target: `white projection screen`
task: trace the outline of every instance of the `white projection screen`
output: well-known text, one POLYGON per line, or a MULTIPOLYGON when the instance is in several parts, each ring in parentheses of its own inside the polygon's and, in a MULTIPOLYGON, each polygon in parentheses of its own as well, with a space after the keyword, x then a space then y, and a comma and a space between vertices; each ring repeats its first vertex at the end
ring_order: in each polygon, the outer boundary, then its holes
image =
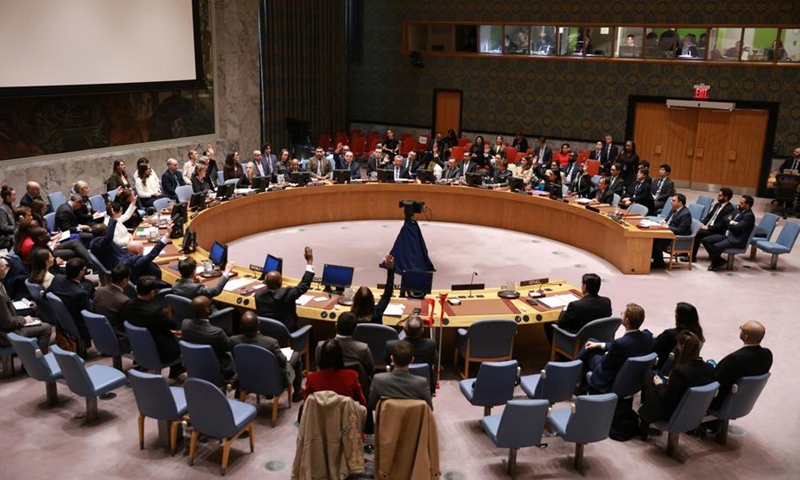
POLYGON ((55 94, 78 90, 84 92, 104 92, 163 87, 167 88, 199 86, 202 79, 202 64, 199 46, 196 6, 192 0, 0 0, 0 96, 21 92, 38 91, 55 94))

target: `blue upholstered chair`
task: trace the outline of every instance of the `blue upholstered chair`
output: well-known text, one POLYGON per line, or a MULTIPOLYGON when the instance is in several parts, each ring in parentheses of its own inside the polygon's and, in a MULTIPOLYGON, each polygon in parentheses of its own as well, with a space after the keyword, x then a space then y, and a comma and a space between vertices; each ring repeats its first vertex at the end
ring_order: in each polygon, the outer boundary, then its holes
POLYGON ((170 453, 174 456, 176 452, 178 427, 186 417, 188 409, 183 388, 177 387, 170 387, 162 376, 141 372, 131 369, 128 373, 139 413, 138 422, 139 441, 140 449, 144 449, 144 433, 145 417, 153 418, 160 421, 169 422, 170 428, 170 453))
POLYGON ((190 319, 194 318, 194 314, 192 312, 190 307, 191 301, 190 299, 182 296, 170 293, 164 296, 166 304, 171 310, 172 314, 172 318, 180 324, 185 319, 190 319))
POLYGON ((45 290, 41 285, 33 283, 26 279, 25 284, 30 295, 30 299, 36 304, 39 318, 43 321, 55 327, 58 323, 56 317, 45 297, 45 290))
POLYGON ((97 364, 86 367, 83 360, 75 353, 66 351, 55 345, 51 348, 70 390, 75 394, 86 398, 86 422, 93 422, 97 416, 97 397, 124 385, 127 377, 119 371, 111 367, 97 364))
POLYGON ((601 342, 609 342, 613 340, 616 331, 622 323, 620 317, 606 317, 608 318, 597 319, 590 322, 583 326, 578 332, 574 333, 569 332, 553 324, 553 342, 551 350, 551 361, 556 360, 558 353, 571 360, 576 358, 586 341, 591 338, 601 342))
POLYGON ((57 401, 57 387, 56 380, 64 377, 53 353, 43 354, 39 348, 36 339, 24 337, 10 331, 7 336, 28 375, 35 380, 45 383, 46 389, 47 405, 54 405, 57 401))
POLYGON ((90 251, 89 254, 91 261, 93 269, 96 270, 100 280, 101 285, 108 285, 111 281, 111 270, 105 265, 90 251))
POLYGON ((702 215, 700 219, 704 218, 710 210, 713 204, 714 199, 712 197, 705 195, 699 195, 695 203, 703 207, 702 215))
POLYGON ((135 326, 125 320, 124 325, 126 332, 136 363, 145 368, 154 372, 158 372, 167 367, 180 363, 181 359, 179 357, 165 364, 161 362, 157 348, 151 334, 146 328, 135 326))
POLYGON ((115 188, 114 190, 109 190, 107 191, 107 195, 109 202, 114 202, 117 196, 117 192, 115 188))
MULTIPOLYGON (((425 378, 428 382, 428 384, 434 386, 431 381, 432 375, 431 370, 432 366, 425 363, 414 363, 409 365, 409 371, 411 374, 419 376, 425 378)), ((431 394, 433 395, 435 393, 432 388, 431 394)))
POLYGON ((730 248, 726 249, 721 253, 727 255, 727 263, 726 270, 733 270, 734 268, 735 256, 737 255, 746 253, 748 246, 752 243, 756 230, 754 227, 744 247, 740 248, 730 248))
POLYGON ((102 354, 112 357, 113 367, 123 372, 122 359, 123 352, 118 341, 116 334, 105 316, 93 313, 82 309, 81 314, 92 338, 94 347, 102 354))
POLYGON ((204 380, 196 378, 188 378, 183 386, 193 429, 190 442, 189 464, 193 466, 196 453, 196 447, 199 434, 224 440, 220 472, 224 477, 229 458, 231 444, 245 431, 249 432, 250 452, 254 451, 254 421, 257 412, 255 407, 237 400, 229 399, 214 385, 204 380))
POLYGON ((154 208, 157 213, 168 208, 171 201, 171 199, 169 198, 163 197, 165 198, 159 198, 155 200, 154 199, 153 206, 154 208))
POLYGON ((619 206, 619 203, 621 199, 620 195, 616 194, 613 194, 612 206, 617 207, 619 206))
POLYGON ((705 215, 706 208, 702 205, 694 203, 696 204, 691 204, 687 205, 687 209, 688 208, 693 219, 702 221, 705 215))
POLYGON ((51 232, 55 232, 55 212, 50 212, 52 213, 45 214, 44 217, 47 229, 51 232))
POLYGON ((756 246, 759 241, 770 241, 779 220, 778 216, 772 213, 765 213, 756 228, 756 229, 765 233, 762 235, 758 234, 751 239, 751 251, 750 260, 755 260, 757 255, 757 250, 756 246))
POLYGON ((669 256, 669 270, 679 267, 688 267, 691 271, 693 262, 692 257, 693 247, 696 237, 702 226, 702 221, 692 218, 691 230, 689 235, 675 235, 668 252, 669 256), (678 258, 682 255, 688 256, 688 264, 683 264, 679 263, 678 258))
POLYGON ((60 192, 55 192, 47 194, 48 199, 48 203, 49 203, 54 213, 60 205, 64 204, 67 200, 64 194, 60 192))
POLYGON ((218 183, 217 181, 218 185, 221 185, 225 183, 224 172, 222 171, 218 171, 217 173, 218 179, 217 177, 218 183))
POLYGON ((187 202, 190 200, 193 193, 193 189, 191 185, 185 185, 181 186, 177 186, 175 192, 179 203, 180 202, 187 202))
POLYGON ((493 319, 476 321, 467 329, 458 328, 454 362, 457 369, 459 352, 465 359, 463 372, 459 371, 463 379, 469 377, 469 362, 498 362, 512 359, 513 350, 513 341, 517 331, 517 325, 513 320, 493 319))
POLYGON ((507 465, 507 470, 513 479, 516 474, 516 458, 517 450, 521 448, 540 445, 544 427, 548 415, 549 403, 543 399, 537 400, 509 400, 502 413, 483 417, 482 424, 484 430, 498 448, 509 448, 509 455, 507 465))
POLYGON ((371 351, 374 363, 377 368, 385 367, 386 349, 386 343, 391 340, 398 340, 398 334, 395 329, 386 325, 367 323, 363 323, 357 325, 352 338, 354 340, 366 343, 371 351))
POLYGON ((201 378, 219 387, 223 387, 226 382, 222 375, 220 363, 213 348, 209 345, 204 345, 192 343, 181 340, 179 344, 183 364, 190 378, 201 378))
POLYGON ((61 328, 71 337, 75 340, 79 356, 86 359, 86 346, 80 335, 80 332, 74 318, 73 318, 61 299, 55 294, 48 292, 45 297, 61 328))
MULTIPOLYGON (((650 371, 657 358, 656 353, 651 353, 646 355, 635 357, 629 357, 625 362, 617 374, 611 387, 608 392, 616 394, 619 398, 623 399, 632 396, 643 389, 645 378, 645 374, 650 371)), ((597 390, 597 388, 591 381, 591 372, 587 372, 587 383, 597 390)))
POLYGON ((523 376, 520 380, 520 386, 530 399, 546 399, 551 404, 569 400, 580 382, 583 369, 582 361, 578 360, 567 362, 548 362, 540 374, 523 376))
POLYGON ((757 248, 771 254, 770 269, 776 269, 779 255, 786 254, 791 252, 800 232, 800 225, 796 222, 787 222, 782 229, 775 242, 764 240, 758 240, 756 244, 757 248))
POLYGON ((762 375, 756 376, 741 377, 736 381, 718 409, 708 411, 708 414, 713 416, 720 420, 721 425, 716 436, 717 443, 725 445, 727 441, 728 427, 729 421, 745 416, 749 414, 764 388, 770 376, 770 372, 762 375))
POLYGON ((665 421, 657 421, 653 424, 658 428, 669 433, 668 437, 667 454, 671 457, 675 456, 679 441, 680 433, 694 429, 700 425, 719 387, 719 383, 715 381, 703 386, 693 387, 687 390, 670 418, 665 421))
POLYGON ((306 325, 293 332, 289 332, 288 328, 281 322, 270 318, 262 317, 258 317, 260 332, 262 334, 276 339, 282 347, 291 347, 293 351, 300 353, 303 357, 303 370, 307 375, 310 364, 309 349, 311 325, 306 325))
POLYGON ((608 438, 617 402, 617 395, 612 393, 597 395, 585 395, 579 396, 571 407, 554 410, 550 416, 550 424, 557 435, 561 437, 566 441, 576 444, 574 467, 578 470, 582 470, 584 444, 598 442, 608 438))
POLYGON ((492 407, 506 404, 513 396, 514 389, 518 375, 518 362, 514 360, 500 362, 485 362, 481 364, 476 379, 467 379, 459 381, 459 388, 462 393, 472 405, 484 407, 484 416, 489 416, 492 407))
POLYGON ((106 206, 106 202, 102 195, 94 195, 89 198, 89 202, 93 211, 96 212, 100 212, 105 213, 107 209, 106 206))
POLYGON ((671 201, 667 201, 661 211, 658 215, 650 216, 646 217, 647 219, 659 222, 666 220, 672 210, 671 201))
POLYGON ((637 203, 633 203, 628 207, 627 212, 628 215, 647 216, 649 209, 645 206, 637 203))
POLYGON ((256 345, 241 344, 234 347, 233 354, 238 376, 240 396, 239 400, 244 401, 248 394, 255 394, 257 404, 260 395, 271 396, 272 400, 271 422, 273 427, 276 423, 281 394, 287 392, 287 404, 291 408, 292 386, 285 381, 284 371, 280 366, 276 357, 271 351, 256 345))

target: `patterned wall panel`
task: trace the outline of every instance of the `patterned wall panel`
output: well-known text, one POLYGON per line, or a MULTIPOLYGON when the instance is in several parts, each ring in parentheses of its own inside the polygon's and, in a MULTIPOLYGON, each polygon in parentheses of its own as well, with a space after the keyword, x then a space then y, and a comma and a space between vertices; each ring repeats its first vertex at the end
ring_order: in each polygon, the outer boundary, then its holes
POLYGON ((415 68, 400 52, 403 20, 521 21, 530 22, 545 18, 550 22, 668 23, 719 24, 769 24, 777 19, 800 19, 800 4, 796 2, 749 2, 723 0, 679 3, 614 1, 564 2, 519 1, 505 2, 493 1, 439 2, 373 0, 365 2, 364 61, 350 70, 349 115, 350 119, 394 124, 425 125, 432 124, 432 101, 434 88, 463 89, 463 129, 475 131, 523 132, 560 138, 595 139, 609 133, 619 139, 624 137, 629 95, 691 97, 693 84, 704 82, 711 85, 711 99, 781 102, 775 141, 781 153, 787 153, 800 142, 800 69, 763 67, 754 68, 706 65, 679 65, 536 59, 423 57, 424 69, 415 68))

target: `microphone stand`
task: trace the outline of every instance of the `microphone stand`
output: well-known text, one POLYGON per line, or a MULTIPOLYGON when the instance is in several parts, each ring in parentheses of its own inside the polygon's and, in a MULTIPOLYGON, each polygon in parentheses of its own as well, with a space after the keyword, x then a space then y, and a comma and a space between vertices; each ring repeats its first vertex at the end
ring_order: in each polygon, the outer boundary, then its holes
POLYGON ((477 272, 473 272, 472 275, 470 285, 469 293, 468 298, 473 298, 472 292, 472 288, 475 276, 477 276, 477 272))

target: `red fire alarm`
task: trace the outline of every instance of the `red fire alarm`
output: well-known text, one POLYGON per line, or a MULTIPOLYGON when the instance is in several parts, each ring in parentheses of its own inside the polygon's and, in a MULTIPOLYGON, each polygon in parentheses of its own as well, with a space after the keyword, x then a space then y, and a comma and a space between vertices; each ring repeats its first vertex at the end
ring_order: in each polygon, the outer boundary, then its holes
POLYGON ((699 85, 694 85, 694 99, 708 99, 709 95, 710 85, 701 84, 699 85))

